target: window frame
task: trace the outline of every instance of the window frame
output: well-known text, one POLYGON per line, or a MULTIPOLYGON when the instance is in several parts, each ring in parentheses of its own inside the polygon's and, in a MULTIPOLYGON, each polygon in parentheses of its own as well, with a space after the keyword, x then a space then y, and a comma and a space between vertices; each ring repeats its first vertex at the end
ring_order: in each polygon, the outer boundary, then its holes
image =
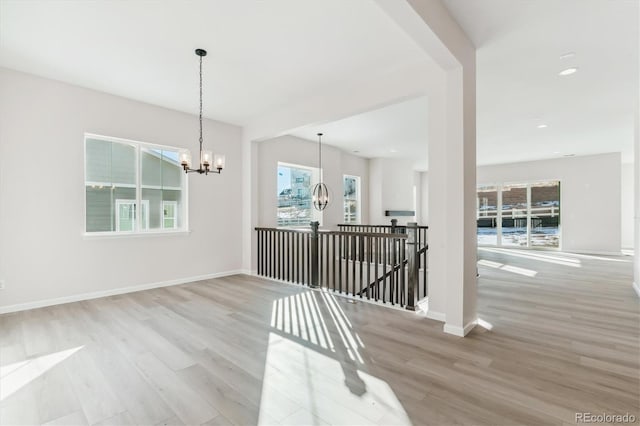
MULTIPOLYGON (((562 251, 564 241, 562 229, 564 221, 563 194, 563 180, 559 178, 550 178, 548 179, 518 180, 514 181, 506 181, 494 183, 477 183, 476 187, 476 199, 478 199, 477 194, 477 189, 480 187, 492 186, 496 188, 497 196, 496 206, 497 210, 496 219, 499 225, 496 228, 496 244, 481 244, 477 243, 477 247, 498 248, 508 248, 528 250, 562 251), (531 233, 532 229, 531 222, 532 215, 531 194, 532 187, 537 184, 549 182, 557 182, 559 190, 558 194, 559 200, 559 209, 558 242, 558 246, 549 246, 535 245, 531 244, 531 233), (512 185, 525 185, 527 194, 527 204, 525 216, 527 223, 527 246, 504 245, 503 242, 502 221, 503 217, 503 188, 512 185)), ((478 214, 478 203, 476 203, 476 222, 480 217, 478 214)))
MULTIPOLYGON (((275 174, 276 180, 276 198, 278 195, 277 187, 278 175, 278 168, 283 167, 302 169, 307 170, 311 172, 311 176, 309 190, 311 197, 312 195, 313 187, 320 181, 320 177, 322 174, 322 170, 316 167, 286 162, 284 161, 277 161, 275 174)), ((311 214, 310 222, 314 221, 318 221, 321 227, 323 223, 323 215, 324 211, 319 211, 314 208, 312 200, 310 208, 311 214)), ((279 207, 277 198, 276 199, 276 210, 275 219, 277 227, 309 229, 309 224, 289 225, 279 225, 278 211, 279 207)))
POLYGON ((177 218, 178 208, 178 202, 173 200, 162 200, 161 207, 161 211, 162 225, 161 229, 178 229, 177 226, 177 222, 178 216, 177 218), (165 226, 165 219, 168 219, 164 216, 165 206, 169 205, 173 206, 173 210, 174 214, 170 219, 172 219, 174 224, 174 226, 169 228, 165 226))
MULTIPOLYGON (((182 234, 189 234, 191 231, 189 227, 189 181, 188 177, 185 173, 181 173, 181 187, 179 188, 183 194, 182 212, 183 216, 183 226, 178 228, 167 228, 149 229, 149 220, 147 217, 147 228, 143 230, 140 226, 142 222, 141 217, 136 211, 135 231, 109 231, 87 232, 87 196, 86 187, 94 182, 87 181, 87 139, 97 139, 117 143, 129 145, 135 148, 135 160, 136 168, 135 172, 136 206, 140 206, 145 200, 141 200, 143 187, 141 182, 142 170, 142 157, 141 152, 142 148, 176 151, 178 152, 183 149, 178 147, 103 135, 94 133, 85 132, 83 138, 83 156, 84 178, 82 183, 83 197, 83 236, 86 238, 114 238, 137 237, 171 235, 182 234)), ((149 215, 149 208, 147 203, 146 215, 149 215)), ((127 185, 133 188, 134 185, 127 185)))
POLYGON ((361 224, 361 177, 359 176, 348 174, 344 174, 342 179, 343 205, 343 220, 345 224, 361 224), (351 178, 355 179, 356 183, 356 196, 355 200, 356 204, 356 218, 354 222, 346 222, 346 204, 347 200, 352 201, 354 199, 347 199, 344 195, 344 187, 346 178, 351 178))

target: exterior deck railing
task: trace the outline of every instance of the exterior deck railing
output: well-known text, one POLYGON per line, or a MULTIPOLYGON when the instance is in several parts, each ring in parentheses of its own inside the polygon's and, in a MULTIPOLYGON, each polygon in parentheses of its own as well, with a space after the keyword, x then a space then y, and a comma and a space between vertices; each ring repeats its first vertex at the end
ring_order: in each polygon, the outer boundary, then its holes
POLYGON ((426 274, 426 227, 419 227, 415 224, 399 227, 371 226, 346 229, 346 225, 340 227, 339 231, 318 230, 318 222, 313 222, 310 229, 274 228, 257 227, 257 273, 262 276, 312 287, 319 287, 350 296, 403 307, 415 311, 416 302, 427 295, 426 274))

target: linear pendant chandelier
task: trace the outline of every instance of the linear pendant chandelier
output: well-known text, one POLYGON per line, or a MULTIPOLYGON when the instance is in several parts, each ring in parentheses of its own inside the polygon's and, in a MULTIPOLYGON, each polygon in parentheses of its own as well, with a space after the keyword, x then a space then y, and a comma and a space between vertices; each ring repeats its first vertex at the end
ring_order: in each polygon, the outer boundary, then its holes
POLYGON ((198 168, 191 168, 191 153, 187 150, 180 150, 180 162, 186 174, 194 172, 207 175, 210 173, 216 173, 220 174, 225 165, 225 156, 218 154, 214 155, 211 151, 203 150, 203 135, 202 118, 203 114, 202 75, 202 58, 207 55, 206 49, 196 49, 195 53, 199 58, 199 88, 200 92, 199 117, 199 163, 198 168))
POLYGON ((321 211, 325 209, 329 203, 329 192, 327 186, 322 182, 323 178, 322 163, 322 151, 321 138, 323 135, 322 133, 318 133, 319 161, 318 159, 319 178, 319 182, 313 188, 312 194, 312 198, 313 204, 315 209, 321 211))

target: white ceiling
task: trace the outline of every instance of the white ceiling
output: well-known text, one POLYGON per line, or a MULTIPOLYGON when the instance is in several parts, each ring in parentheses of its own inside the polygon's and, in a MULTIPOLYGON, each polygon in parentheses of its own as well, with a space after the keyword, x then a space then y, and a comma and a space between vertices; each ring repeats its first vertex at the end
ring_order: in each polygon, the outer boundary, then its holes
MULTIPOLYGON (((271 1, 97 1, 93 2, 42 0, 24 1, 0 0, 0 65, 186 112, 197 113, 197 58, 192 52, 197 46, 210 51, 204 62, 205 116, 243 125, 264 113, 316 95, 327 88, 359 81, 361 77, 423 62, 427 55, 371 0, 271 1)), ((632 161, 633 111, 638 75, 638 2, 634 0, 443 0, 477 47, 478 95, 478 164, 488 164, 618 151, 626 161, 632 161), (556 73, 568 66, 580 67, 575 75, 560 78, 556 73), (560 59, 566 52, 576 52, 572 58, 560 59), (537 124, 549 125, 539 130, 537 124)), ((293 134, 314 141, 318 131, 326 132, 325 142, 366 157, 415 158, 417 169, 426 169, 426 98, 417 98, 320 126, 314 125, 293 134)))
POLYGON ((466 0, 445 0, 447 6, 477 47, 477 122, 478 164, 486 164, 559 157, 564 154, 579 155, 620 151, 626 161, 632 161, 634 100, 637 96, 638 68, 638 1, 634 0, 484 0, 471 2, 466 0), (560 70, 574 66, 579 68, 577 73, 564 77, 557 76, 560 70), (574 51, 575 57, 560 59, 561 55, 574 51), (548 128, 538 129, 537 124, 547 124, 548 128))
POLYGON ((295 136, 315 141, 319 132, 324 133, 323 143, 339 147, 355 155, 370 158, 413 158, 415 170, 427 170, 427 126, 428 104, 426 96, 422 96, 409 100, 326 124, 309 126, 291 133, 295 136))
MULTIPOLYGON (((569 154, 582 155, 610 152, 623 152, 623 161, 631 162, 633 155, 633 112, 638 76, 638 2, 633 0, 475 0, 445 0, 445 4, 477 47, 477 162, 481 165, 554 158, 569 154), (557 72, 572 66, 579 67, 578 73, 561 78, 557 72), (563 59, 559 56, 574 51, 575 56, 563 59), (539 124, 547 124, 547 128, 537 129, 539 124)), ((298 136, 313 140, 318 130, 327 132, 326 142, 349 150, 358 149, 364 157, 409 157, 416 159, 416 170, 426 170, 427 147, 419 141, 427 141, 427 127, 421 118, 426 110, 426 101, 417 99, 320 126, 315 126, 293 133, 298 136), (393 155, 387 151, 393 147, 399 152, 393 155)))
POLYGON ((207 117, 243 125, 265 112, 321 92, 328 87, 359 79, 364 74, 383 73, 401 66, 425 60, 425 53, 371 0, 326 0, 318 1, 276 0, 264 1, 210 0, 116 1, 0 0, 0 66, 15 69, 178 110, 197 113, 198 101, 198 63, 194 48, 205 48, 209 53, 204 62, 204 112, 207 117))

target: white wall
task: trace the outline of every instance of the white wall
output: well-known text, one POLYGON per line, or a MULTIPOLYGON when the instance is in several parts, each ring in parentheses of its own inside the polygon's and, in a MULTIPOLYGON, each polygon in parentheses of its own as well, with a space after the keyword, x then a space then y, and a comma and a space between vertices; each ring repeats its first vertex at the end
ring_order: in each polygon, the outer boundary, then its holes
POLYGON ((478 167, 477 172, 478 184, 486 184, 543 180, 561 180, 561 228, 562 250, 580 252, 619 253, 621 248, 621 158, 619 153, 606 154, 527 162, 478 167))
POLYGON ((621 247, 629 249, 634 247, 634 167, 633 163, 622 163, 621 193, 621 247))
POLYGON ((420 179, 421 199, 421 207, 420 214, 418 222, 422 225, 429 225, 429 214, 428 201, 429 185, 428 172, 419 172, 420 179))
POLYGON ((390 224, 391 219, 398 219, 398 224, 404 224, 415 221, 415 216, 403 216, 395 217, 385 216, 385 210, 414 210, 414 201, 413 188, 416 183, 416 175, 413 169, 413 160, 405 160, 381 158, 370 159, 370 184, 369 188, 370 200, 370 208, 369 215, 371 220, 370 224, 379 225, 390 224))
MULTIPOLYGON (((288 135, 256 143, 254 147, 257 151, 258 199, 258 226, 273 227, 277 226, 277 168, 278 162, 282 162, 311 167, 318 167, 318 148, 317 143, 288 135)), ((369 178, 368 160, 354 156, 336 148, 323 143, 323 165, 324 183, 330 188, 331 202, 323 212, 322 228, 336 229, 336 225, 344 222, 343 199, 343 174, 361 176, 361 222, 365 224, 369 222, 368 210, 369 178)))
MULTIPOLYGON (((12 305, 95 292, 107 292, 120 288, 233 271, 241 268, 241 156, 241 128, 209 120, 204 121, 205 144, 212 150, 226 154, 227 163, 222 175, 189 175, 189 204, 191 233, 169 236, 141 237, 84 238, 84 157, 83 133, 87 132, 188 148, 194 153, 198 148, 198 122, 196 116, 182 113, 0 68, 0 279, 6 280, 6 289, 0 292, 0 310, 12 305)), ((198 101, 194 96, 194 110, 198 101)))

